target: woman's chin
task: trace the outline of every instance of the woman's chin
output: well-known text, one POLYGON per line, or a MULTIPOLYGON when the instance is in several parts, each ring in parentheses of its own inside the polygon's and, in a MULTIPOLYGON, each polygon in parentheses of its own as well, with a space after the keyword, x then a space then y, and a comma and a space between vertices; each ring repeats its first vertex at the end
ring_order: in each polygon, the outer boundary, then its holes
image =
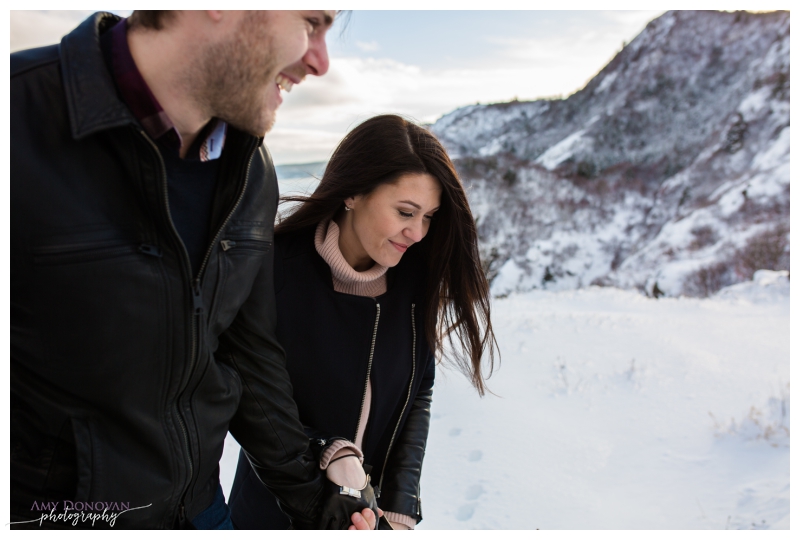
POLYGON ((396 266, 400 262, 402 258, 402 254, 396 254, 388 255, 384 255, 379 259, 373 258, 377 264, 389 268, 396 266))

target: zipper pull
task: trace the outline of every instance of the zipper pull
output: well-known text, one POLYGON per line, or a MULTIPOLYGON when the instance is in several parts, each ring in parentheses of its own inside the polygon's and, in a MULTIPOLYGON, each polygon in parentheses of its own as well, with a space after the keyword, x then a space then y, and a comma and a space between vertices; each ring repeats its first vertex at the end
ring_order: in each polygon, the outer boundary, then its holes
POLYGON ((148 255, 160 258, 162 255, 161 249, 157 246, 145 244, 141 244, 138 249, 139 252, 148 255))
POLYGON ((202 291, 200 287, 200 283, 199 279, 195 279, 192 290, 193 296, 193 302, 194 314, 198 315, 202 314, 204 310, 203 305, 202 291))
POLYGON ((185 503, 181 502, 178 508, 178 513, 176 517, 176 522, 174 526, 177 529, 187 529, 187 522, 184 504, 185 503))
POLYGON ((226 240, 228 239, 220 241, 223 251, 227 251, 232 248, 236 246, 236 242, 232 240, 226 240))

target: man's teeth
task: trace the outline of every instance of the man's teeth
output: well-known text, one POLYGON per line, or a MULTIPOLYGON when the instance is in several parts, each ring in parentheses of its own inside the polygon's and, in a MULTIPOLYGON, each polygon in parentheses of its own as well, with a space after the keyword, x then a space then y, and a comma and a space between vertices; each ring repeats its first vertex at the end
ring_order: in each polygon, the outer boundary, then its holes
POLYGON ((276 78, 276 82, 279 87, 287 93, 291 92, 294 83, 286 77, 280 74, 276 78))

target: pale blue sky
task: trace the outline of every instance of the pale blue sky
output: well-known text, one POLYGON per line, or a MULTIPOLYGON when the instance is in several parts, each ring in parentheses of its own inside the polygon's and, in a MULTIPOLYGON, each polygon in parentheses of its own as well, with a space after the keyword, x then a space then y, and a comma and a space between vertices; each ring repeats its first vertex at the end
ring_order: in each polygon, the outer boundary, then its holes
MULTIPOLYGON (((621 49, 623 42, 632 40, 660 11, 358 11, 349 13, 349 22, 342 36, 335 28, 328 39, 331 62, 330 73, 322 78, 311 77, 286 96, 275 127, 266 138, 277 164, 325 160, 338 141, 357 123, 377 113, 400 113, 422 122, 431 122, 462 105, 570 94, 583 86, 621 49)), ((55 42, 92 12, 82 11, 11 11, 11 50, 55 42)))
POLYGON ((606 32, 620 34, 620 43, 633 22, 633 28, 641 30, 643 23, 659 15, 662 11, 636 11, 632 12, 606 11, 359 11, 350 12, 349 23, 342 38, 336 35, 330 41, 331 54, 343 56, 386 56, 407 64, 417 65, 423 68, 452 67, 473 67, 477 65, 490 65, 505 54, 510 40, 523 39, 555 40, 568 36, 577 39, 586 34, 599 35, 606 32))

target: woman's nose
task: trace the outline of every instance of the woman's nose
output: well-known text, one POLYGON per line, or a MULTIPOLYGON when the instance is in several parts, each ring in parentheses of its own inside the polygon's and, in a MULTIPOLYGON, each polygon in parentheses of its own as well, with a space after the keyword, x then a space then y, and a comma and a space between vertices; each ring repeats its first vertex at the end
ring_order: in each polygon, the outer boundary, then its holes
POLYGON ((416 221, 407 227, 404 232, 405 236, 414 242, 420 242, 424 237, 426 233, 424 223, 416 221))

